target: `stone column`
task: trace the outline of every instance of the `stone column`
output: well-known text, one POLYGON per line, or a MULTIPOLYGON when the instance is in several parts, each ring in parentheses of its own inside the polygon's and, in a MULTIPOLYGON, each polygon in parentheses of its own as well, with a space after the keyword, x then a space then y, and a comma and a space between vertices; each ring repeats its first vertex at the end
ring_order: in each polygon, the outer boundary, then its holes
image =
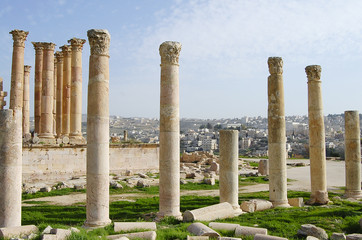
POLYGON ((124 130, 124 142, 127 142, 128 140, 128 131, 126 130, 124 130))
POLYGON ((57 76, 56 95, 56 134, 58 138, 61 137, 62 133, 62 108, 63 84, 63 53, 58 51, 55 54, 57 61, 57 76))
POLYGON ((55 53, 54 54, 54 79, 53 96, 53 132, 54 136, 58 136, 56 134, 56 124, 57 126, 56 117, 56 106, 57 88, 57 61, 55 53))
POLYGON ((179 56, 181 49, 181 44, 177 42, 172 42, 168 41, 161 44, 159 48, 159 52, 161 57, 161 78, 160 101, 160 130, 159 169, 160 173, 159 184, 159 211, 158 216, 161 218, 165 216, 173 216, 177 218, 181 218, 180 207, 180 146, 179 135, 180 131, 179 114, 179 56))
POLYGON ((10 100, 10 104, 9 108, 12 109, 18 108, 21 109, 23 105, 23 92, 24 70, 24 55, 25 41, 27 36, 29 32, 26 32, 22 30, 14 30, 9 33, 13 35, 13 47, 12 66, 11 79, 10 100))
POLYGON ((13 110, 9 109, 7 110, 0 110, 0 187, 1 191, 0 198, 0 228, 9 227, 21 226, 21 211, 22 189, 22 132, 21 128, 22 118, 22 112, 18 109, 13 110))
POLYGON ((109 218, 109 52, 110 36, 107 30, 90 29, 87 33, 89 41, 91 53, 89 63, 88 103, 87 110, 87 193, 86 214, 87 218, 85 223, 85 227, 98 227, 107 225, 112 222, 109 218))
POLYGON ((83 39, 73 38, 67 41, 71 44, 72 51, 71 60, 71 95, 70 114, 71 118, 70 119, 70 143, 77 144, 85 144, 86 142, 82 135, 82 103, 82 52, 83 44, 87 41, 83 39))
POLYGON ((7 102, 3 99, 7 96, 7 92, 3 91, 3 78, 0 77, 0 109, 3 109, 5 107, 6 103, 7 102))
POLYGON ((29 83, 30 72, 31 66, 25 65, 24 68, 24 72, 23 91, 23 108, 22 115, 23 113, 22 124, 23 122, 22 133, 23 136, 26 140, 30 140, 31 136, 30 131, 30 115, 29 117, 30 106, 29 101, 30 99, 29 94, 30 96, 29 83))
POLYGON ((238 173, 238 159, 239 155, 238 136, 238 130, 219 130, 220 138, 220 177, 219 182, 220 198, 220 202, 227 202, 231 204, 237 214, 238 215, 242 213, 238 200, 238 180, 239 182, 238 173))
POLYGON ((42 80, 43 58, 43 47, 42 42, 32 42, 33 45, 35 50, 35 70, 34 83, 35 81, 34 88, 34 117, 35 127, 34 132, 36 133, 40 133, 41 121, 41 107, 42 85, 42 80))
POLYGON ((287 187, 286 164, 286 140, 285 117, 284 103, 283 72, 283 61, 281 57, 268 57, 268 64, 270 75, 268 78, 268 145, 269 167, 269 198, 274 207, 289 207, 287 196, 287 187))
POLYGON ((39 137, 40 141, 46 143, 50 144, 54 144, 55 140, 53 132, 53 105, 54 83, 54 53, 55 43, 43 43, 43 60, 42 83, 42 100, 41 102, 42 106, 41 113, 42 111, 41 118, 41 125, 39 137))
POLYGON ((65 46, 59 47, 62 49, 63 57, 63 92, 62 113, 62 136, 65 137, 69 137, 70 129, 70 109, 71 87, 71 46, 67 45, 63 45, 65 46))
POLYGON ((345 155, 346 183, 346 187, 345 196, 349 198, 355 198, 357 199, 362 198, 361 185, 361 163, 360 130, 359 111, 345 111, 345 155))
POLYGON ((323 111, 321 87, 321 66, 317 65, 312 65, 305 68, 308 80, 308 107, 309 129, 309 146, 310 164, 311 186, 311 198, 309 201, 310 204, 325 204, 329 201, 326 183, 326 163, 325 140, 325 132, 323 111))

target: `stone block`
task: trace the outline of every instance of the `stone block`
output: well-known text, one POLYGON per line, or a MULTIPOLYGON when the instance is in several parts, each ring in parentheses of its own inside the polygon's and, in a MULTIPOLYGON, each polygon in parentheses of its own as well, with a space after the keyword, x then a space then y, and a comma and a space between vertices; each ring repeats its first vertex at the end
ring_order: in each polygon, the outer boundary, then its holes
POLYGON ((220 168, 218 163, 214 162, 213 161, 210 165, 210 166, 209 170, 212 171, 217 172, 218 173, 220 168))
POLYGON ((288 202, 290 206, 295 207, 303 207, 304 205, 304 201, 302 197, 298 197, 300 198, 288 198, 288 202))
POLYGON ((311 236, 307 236, 306 240, 320 240, 318 238, 311 236))
POLYGON ((207 236, 189 236, 188 234, 187 239, 188 240, 207 240, 210 238, 207 236))
POLYGON ((152 240, 156 240, 157 235, 155 231, 148 231, 144 232, 140 232, 124 234, 112 235, 107 236, 107 239, 115 240, 119 240, 121 237, 125 237, 129 239, 143 239, 152 240))
POLYGON ((210 185, 215 185, 215 178, 205 178, 204 181, 205 184, 210 185))
POLYGON ((289 239, 285 238, 274 236, 260 234, 256 234, 254 237, 254 240, 287 240, 289 239))
POLYGON ((241 205, 241 209, 246 212, 262 211, 263 210, 270 209, 274 206, 273 205, 270 201, 259 199, 255 199, 248 201, 244 201, 241 205))
POLYGON ((52 228, 51 226, 47 226, 43 231, 42 234, 50 234, 50 232, 52 228))
POLYGON ((41 239, 44 240, 57 240, 57 235, 53 234, 43 234, 41 239))
POLYGON ((220 236, 217 232, 203 224, 199 222, 195 222, 197 223, 193 223, 187 227, 187 231, 188 231, 193 234, 197 236, 205 236, 214 237, 218 237, 220 236))
POLYGON ((231 231, 235 231, 235 229, 239 226, 240 226, 239 224, 225 223, 214 222, 210 222, 209 225, 209 227, 215 230, 220 230, 231 231))
POLYGON ((0 238, 12 238, 30 235, 32 233, 36 233, 38 232, 38 228, 34 225, 26 225, 24 226, 10 227, 0 228, 0 238))
POLYGON ((235 235, 236 237, 247 236, 255 236, 256 234, 267 235, 267 229, 265 228, 259 228, 243 226, 238 226, 235 230, 235 235))
POLYGON ((353 233, 355 234, 350 234, 346 236, 346 240, 362 240, 362 234, 353 233))
POLYGON ((66 240, 71 234, 71 230, 63 229, 53 229, 55 228, 51 229, 50 233, 56 235, 57 239, 58 240, 66 240))
POLYGON ((325 230, 321 228, 314 226, 316 225, 308 224, 303 224, 305 225, 301 225, 301 227, 298 231, 297 233, 298 235, 307 236, 312 236, 322 240, 327 240, 328 238, 328 236, 325 230))
POLYGON ((114 222, 114 230, 115 232, 126 231, 132 231, 138 229, 157 230, 156 223, 154 222, 114 222))
POLYGON ((259 162, 258 169, 258 173, 261 175, 265 176, 269 175, 269 163, 268 159, 261 159, 259 162))
POLYGON ((235 216, 235 212, 231 204, 227 202, 222 202, 224 203, 221 203, 202 208, 197 209, 189 211, 189 210, 185 211, 183 215, 183 221, 186 222, 191 222, 196 220, 203 221, 212 221, 216 219, 221 219, 234 217, 235 216))
POLYGON ((240 238, 226 237, 225 237, 219 237, 218 240, 243 240, 240 238))
POLYGON ((332 234, 330 239, 333 240, 346 240, 346 237, 344 233, 334 233, 332 234))

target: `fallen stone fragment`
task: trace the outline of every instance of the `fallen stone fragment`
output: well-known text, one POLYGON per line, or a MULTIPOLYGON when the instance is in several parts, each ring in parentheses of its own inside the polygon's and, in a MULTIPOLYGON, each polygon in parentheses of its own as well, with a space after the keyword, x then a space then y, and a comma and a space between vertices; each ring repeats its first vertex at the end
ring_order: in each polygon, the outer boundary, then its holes
POLYGON ((187 240, 207 240, 210 238, 207 236, 187 236, 187 240))
POLYGON ((124 234, 112 235, 107 236, 107 239, 116 240, 120 239, 121 237, 125 237, 129 239, 139 239, 139 238, 143 239, 152 240, 156 240, 157 235, 155 231, 148 231, 144 232, 140 232, 124 234))
POLYGON ((346 240, 346 237, 344 233, 334 233, 332 234, 330 239, 333 240, 346 240))
POLYGON ((215 185, 215 178, 205 178, 204 181, 205 184, 210 185, 215 185))
POLYGON ((42 240, 57 240, 57 235, 53 234, 43 234, 42 236, 42 240))
POLYGON ((216 219, 220 219, 229 218, 235 217, 235 211, 230 203, 226 202, 222 202, 224 203, 221 203, 202 208, 196 209, 190 211, 188 210, 184 212, 183 217, 183 221, 186 222, 191 222, 196 220, 203 221, 212 221, 216 219))
POLYGON ((0 238, 11 238, 20 237, 25 235, 29 235, 32 233, 36 233, 38 232, 38 228, 34 225, 26 225, 24 226, 10 227, 0 228, 0 238))
POLYGON ((273 205, 270 201, 259 199, 255 199, 248 201, 244 201, 241 205, 241 209, 246 212, 250 212, 259 211, 270 209, 274 206, 273 205))
POLYGON ((210 166, 209 170, 212 171, 219 172, 219 170, 220 168, 218 163, 214 162, 213 161, 210 165, 210 166))
POLYGON ((235 230, 235 236, 237 237, 246 236, 250 236, 254 235, 255 236, 256 234, 267 235, 267 229, 265 228, 259 228, 243 226, 238 226, 235 230))
POLYGON ((209 227, 215 230, 220 230, 231 231, 235 231, 235 229, 239 226, 241 225, 237 224, 225 223, 214 222, 210 222, 209 225, 209 227))
POLYGON ((49 192, 53 189, 50 187, 42 187, 41 189, 40 187, 40 192, 49 192))
POLYGON ((203 224, 199 222, 195 222, 197 223, 192 223, 192 224, 188 226, 187 231, 188 231, 193 234, 197 236, 205 236, 214 237, 218 237, 220 236, 217 232, 203 224))
POLYGON ((80 230, 74 227, 71 227, 69 230, 72 232, 79 233, 80 231, 80 230))
POLYGON ((303 224, 305 225, 301 225, 301 227, 298 231, 297 233, 298 235, 307 236, 312 236, 322 240, 327 240, 328 238, 328 236, 325 230, 321 228, 314 226, 316 225, 308 224, 303 224))
POLYGON ((306 240, 320 240, 318 238, 311 236, 307 236, 306 240))
POLYGON ((295 207, 303 207, 304 205, 304 201, 302 197, 298 198, 288 198, 288 202, 290 206, 295 207))
POLYGON ((114 230, 115 232, 126 231, 132 231, 138 229, 144 229, 153 230, 157 230, 156 223, 154 222, 114 222, 114 230))
POLYGON ((27 239, 33 239, 37 237, 38 235, 34 233, 32 233, 25 238, 27 239))
POLYGON ((48 225, 43 231, 42 234, 50 234, 50 232, 52 228, 52 227, 48 225))
POLYGON ((287 240, 289 239, 285 238, 274 236, 260 234, 256 234, 254 237, 254 240, 287 240))
POLYGON ((362 234, 353 233, 355 234, 350 234, 346 236, 346 240, 362 240, 362 234))
POLYGON ((226 237, 225 237, 219 237, 218 240, 243 240, 240 238, 226 237))
POLYGON ((56 229, 52 228, 50 232, 51 234, 55 234, 56 235, 56 239, 59 240, 66 240, 71 234, 71 230, 65 229, 56 229))

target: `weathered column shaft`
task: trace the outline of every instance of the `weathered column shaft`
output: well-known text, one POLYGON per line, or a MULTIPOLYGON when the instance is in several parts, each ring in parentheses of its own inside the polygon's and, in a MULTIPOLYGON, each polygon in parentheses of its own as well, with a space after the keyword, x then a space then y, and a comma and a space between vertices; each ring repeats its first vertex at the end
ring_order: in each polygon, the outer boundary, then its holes
POLYGON ((179 56, 181 49, 181 44, 177 42, 165 42, 160 45, 159 51, 161 58, 161 78, 160 101, 160 139, 159 162, 160 179, 159 180, 159 217, 168 216, 181 217, 180 208, 180 147, 179 134, 180 130, 179 115, 179 56))
POLYGON ((238 130, 220 130, 220 170, 219 185, 220 195, 220 202, 227 202, 231 204, 235 210, 240 210, 240 206, 238 200, 238 180, 239 182, 238 173, 238 159, 239 155, 238 136, 238 130))
POLYGON ((35 133, 40 133, 41 123, 41 109, 42 87, 42 81, 43 59, 43 49, 42 42, 32 42, 33 45, 35 50, 35 68, 34 73, 35 71, 34 82, 34 114, 35 130, 34 128, 35 133))
POLYGON ((346 187, 346 191, 345 193, 346 197, 355 198, 362 198, 361 185, 361 163, 360 130, 359 111, 345 111, 345 151, 346 187))
POLYGON ((107 30, 101 30, 91 29, 87 33, 91 50, 89 65, 88 99, 87 116, 87 197, 86 214, 87 218, 85 224, 86 227, 94 227, 107 225, 111 222, 109 218, 109 52, 110 36, 107 30))
POLYGON ((56 124, 57 126, 56 117, 56 109, 57 91, 57 59, 55 53, 54 56, 54 79, 53 96, 53 133, 55 137, 56 135, 56 124))
POLYGON ((43 51, 43 60, 42 83, 42 102, 41 100, 42 107, 41 112, 42 110, 41 119, 41 127, 40 131, 39 138, 43 138, 54 139, 53 130, 53 105, 54 83, 54 50, 55 44, 51 43, 43 43, 44 50, 43 51))
POLYGON ((71 46, 67 45, 63 45, 65 46, 59 47, 62 49, 63 57, 63 92, 62 113, 62 135, 65 136, 69 136, 70 130, 70 111, 71 89, 71 46))
POLYGON ((71 66, 71 101, 70 112, 71 118, 70 127, 70 138, 71 142, 74 138, 75 143, 86 143, 82 135, 81 129, 82 113, 82 52, 83 44, 87 41, 83 39, 73 38, 68 41, 71 45, 72 49, 71 66))
POLYGON ((24 73, 23 92, 23 112, 22 110, 23 118, 22 133, 23 137, 25 134, 30 134, 30 117, 29 113, 30 109, 30 99, 29 94, 30 96, 29 84, 30 72, 31 66, 25 65, 24 68, 24 73))
POLYGON ((13 45, 12 68, 11 75, 11 79, 10 100, 10 104, 9 108, 12 109, 19 108, 21 109, 23 105, 23 92, 24 70, 24 54, 25 42, 28 32, 20 30, 14 30, 9 33, 13 35, 13 45))
POLYGON ((22 117, 21 109, 16 109, 14 110, 11 109, 7 110, 0 110, 0 188, 2 192, 0 195, 0 228, 5 227, 21 226, 21 211, 22 189, 22 133, 21 129, 22 117))
POLYGON ((289 206, 287 196, 287 187, 286 164, 286 137, 285 120, 284 99, 283 76, 282 77, 283 69, 283 62, 281 57, 270 57, 268 60, 268 64, 270 75, 268 78, 268 144, 269 166, 269 197, 274 207, 278 206, 285 207, 289 206))
POLYGON ((56 94, 56 133, 57 137, 61 137, 62 131, 62 104, 63 100, 62 95, 63 97, 63 54, 64 53, 57 51, 55 57, 56 55, 57 63, 57 75, 56 94))
POLYGON ((326 177, 326 163, 325 140, 325 132, 323 110, 322 100, 321 83, 320 76, 321 78, 321 67, 317 65, 312 65, 305 68, 308 80, 308 107, 309 129, 309 146, 310 164, 311 186, 311 202, 314 203, 314 202, 322 204, 327 203, 322 199, 318 199, 321 192, 327 194, 326 177))

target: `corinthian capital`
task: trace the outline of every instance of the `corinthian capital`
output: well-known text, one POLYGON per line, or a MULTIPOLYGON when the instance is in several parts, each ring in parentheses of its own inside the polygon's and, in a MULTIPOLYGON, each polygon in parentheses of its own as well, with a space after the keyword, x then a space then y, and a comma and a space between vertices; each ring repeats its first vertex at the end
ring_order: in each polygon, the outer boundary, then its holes
POLYGON ((33 45, 36 52, 36 53, 40 53, 38 52, 42 53, 43 47, 43 42, 31 42, 33 45))
POLYGON ((24 72, 30 72, 31 66, 27 65, 24 65, 24 72))
POLYGON ((60 47, 61 51, 62 49, 63 57, 65 57, 71 56, 71 51, 72 47, 69 45, 64 45, 60 47))
POLYGON ((59 51, 56 51, 55 53, 55 57, 57 61, 58 63, 59 61, 59 63, 63 61, 63 53, 59 51))
POLYGON ((169 64, 178 65, 179 63, 179 57, 181 49, 181 43, 172 41, 166 41, 161 44, 159 48, 159 52, 161 57, 161 64, 169 64))
POLYGON ((279 75, 283 73, 283 61, 281 57, 269 57, 268 60, 268 65, 270 74, 279 74, 279 75))
POLYGON ((87 31, 88 40, 90 45, 91 56, 92 55, 102 55, 109 56, 110 36, 109 32, 105 29, 92 29, 87 31))
POLYGON ((45 42, 41 45, 43 45, 43 49, 47 51, 54 51, 56 44, 49 42, 45 42))
POLYGON ((13 38, 14 41, 13 46, 21 47, 25 47, 25 42, 26 38, 29 33, 29 32, 21 30, 19 30, 15 29, 8 33, 12 34, 13 38))
POLYGON ((310 65, 305 68, 305 71, 307 75, 308 81, 320 81, 321 75, 321 66, 317 65, 310 65))
POLYGON ((70 43, 72 48, 72 51, 78 51, 78 52, 82 51, 83 45, 86 41, 85 39, 73 38, 69 40, 68 39, 68 43, 70 43))

